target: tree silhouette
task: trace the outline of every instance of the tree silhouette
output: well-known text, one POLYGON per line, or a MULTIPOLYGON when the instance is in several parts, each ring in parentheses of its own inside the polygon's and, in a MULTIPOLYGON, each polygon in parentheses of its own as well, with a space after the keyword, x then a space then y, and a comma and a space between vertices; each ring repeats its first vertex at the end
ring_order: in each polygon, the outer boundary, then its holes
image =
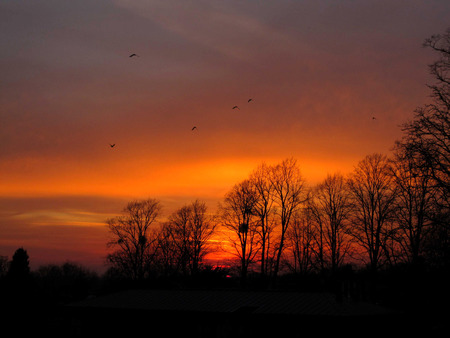
POLYGON ((0 256, 0 278, 3 278, 7 273, 9 265, 8 261, 8 257, 6 256, 0 256))
POLYGON ((98 286, 99 282, 97 274, 89 270, 78 264, 67 262, 61 265, 50 264, 41 266, 33 273, 42 292, 47 300, 60 303, 66 303, 71 301, 83 299, 94 293, 94 291, 98 286))
POLYGON ((373 154, 365 157, 357 166, 351 174, 348 183, 354 206, 353 212, 352 229, 352 234, 367 253, 370 270, 374 275, 377 272, 382 260, 384 245, 391 234, 388 232, 387 225, 391 221, 394 205, 395 193, 392 188, 390 172, 388 160, 385 155, 377 154, 373 154))
POLYGON ((171 249, 178 266, 185 275, 189 273, 193 275, 197 274, 204 257, 208 253, 210 249, 209 241, 215 230, 215 224, 210 216, 207 215, 207 208, 205 203, 197 200, 190 204, 180 208, 174 212, 169 216, 169 220, 164 226, 164 233, 169 236, 162 237, 166 239, 165 243, 161 242, 164 246, 163 250, 171 249))
POLYGON ((309 206, 316 229, 316 246, 319 250, 318 255, 319 261, 322 268, 329 267, 333 273, 341 266, 350 250, 350 241, 348 236, 349 228, 349 219, 352 208, 349 194, 344 177, 340 174, 328 175, 328 176, 314 188, 312 195, 309 201, 309 206))
POLYGON ((18 248, 15 252, 12 258, 9 268, 8 273, 8 277, 16 282, 20 282, 26 280, 30 276, 29 257, 27 251, 22 248, 18 248))
POLYGON ((443 34, 438 34, 426 39, 423 45, 438 54, 438 58, 435 62, 429 65, 429 70, 435 79, 435 83, 430 85, 432 102, 417 109, 413 120, 403 124, 404 137, 399 143, 411 154, 422 169, 421 175, 429 175, 432 179, 434 184, 439 190, 439 194, 435 195, 438 208, 433 216, 434 229, 426 244, 429 258, 433 257, 434 264, 445 264, 448 268, 450 264, 450 226, 450 102, 450 28, 443 34))
POLYGON ((224 203, 219 206, 219 218, 222 225, 226 228, 230 238, 229 242, 240 262, 240 273, 242 286, 246 287, 247 275, 249 266, 254 262, 259 250, 257 238, 257 218, 254 214, 254 209, 258 199, 257 193, 249 180, 245 180, 240 183, 235 185, 225 196, 224 203))
POLYGON ((276 248, 276 256, 273 271, 272 282, 276 281, 278 273, 280 269, 280 264, 283 251, 285 247, 285 239, 287 231, 291 223, 291 218, 300 207, 306 200, 305 182, 296 163, 295 159, 291 158, 283 161, 279 164, 273 166, 270 172, 270 181, 273 187, 276 210, 280 232, 279 239, 276 248))
POLYGON ((317 252, 314 247, 315 241, 315 227, 314 227, 312 214, 310 208, 305 207, 294 215, 292 224, 287 233, 287 247, 291 254, 291 259, 288 259, 286 263, 291 271, 302 276, 306 276, 314 270, 314 252, 317 252))
POLYGON ((197 200, 191 204, 192 216, 190 224, 190 231, 191 233, 190 240, 192 248, 191 259, 191 269, 193 274, 197 274, 204 258, 212 249, 210 244, 210 240, 215 233, 216 225, 212 217, 207 214, 207 207, 205 203, 197 200))
POLYGON ((29 257, 27 251, 23 248, 18 248, 15 252, 9 265, 9 268, 6 277, 6 285, 8 294, 5 296, 6 300, 12 302, 14 307, 18 307, 31 304, 32 303, 35 290, 31 272, 30 274, 29 257))
POLYGON ((156 239, 156 235, 151 227, 160 214, 161 207, 159 201, 155 199, 142 200, 129 202, 123 211, 123 215, 112 218, 107 220, 107 226, 112 237, 107 246, 116 248, 116 251, 108 255, 108 261, 115 267, 126 275, 130 276, 134 280, 142 281, 149 269, 156 251, 155 247, 156 239))
POLYGON ((435 77, 436 83, 429 86, 432 92, 432 96, 433 102, 417 109, 413 120, 403 125, 403 130, 405 133, 403 143, 416 158, 421 162, 422 166, 429 168, 431 175, 441 189, 442 197, 440 201, 447 214, 449 212, 450 204, 450 102, 450 28, 443 34, 435 35, 425 40, 424 46, 431 49, 439 55, 439 59, 429 66, 430 73, 435 77))
POLYGON ((394 158, 391 162, 391 166, 393 182, 396 186, 397 197, 395 200, 395 222, 397 226, 395 237, 403 254, 401 258, 414 265, 418 264, 424 254, 424 249, 425 242, 433 229, 433 216, 436 211, 436 200, 438 192, 433 181, 430 168, 424 167, 417 160, 403 144, 397 143, 396 150, 394 158))
POLYGON ((260 238, 261 251, 260 256, 260 269, 262 277, 265 278, 269 272, 269 266, 273 260, 271 256, 272 242, 271 242, 275 228, 275 216, 274 193, 273 186, 269 178, 271 169, 271 167, 263 163, 252 172, 249 179, 255 190, 258 198, 254 207, 254 213, 259 218, 259 222, 257 231, 260 238))
POLYGON ((162 224, 157 234, 157 249, 155 257, 155 266, 160 272, 166 278, 172 275, 176 272, 178 272, 179 262, 179 253, 177 249, 173 244, 172 234, 172 230, 168 222, 163 224, 162 224))

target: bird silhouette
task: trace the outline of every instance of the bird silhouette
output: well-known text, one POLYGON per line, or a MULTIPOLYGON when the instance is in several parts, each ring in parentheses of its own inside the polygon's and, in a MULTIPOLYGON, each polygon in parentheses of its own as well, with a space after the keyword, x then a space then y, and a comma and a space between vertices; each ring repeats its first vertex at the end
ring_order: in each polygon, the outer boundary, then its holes
POLYGON ((249 100, 248 98, 248 103, 254 100, 251 98, 249 100))
POLYGON ((239 110, 241 109, 237 106, 235 106, 231 109, 239 109, 239 110))
POLYGON ((376 118, 374 117, 372 117, 372 120, 376 120, 376 118))
POLYGON ((136 54, 134 53, 129 56, 130 58, 133 57, 140 57, 136 54))
POLYGON ((115 144, 110 144, 111 149, 112 148, 115 147, 115 144))
POLYGON ((195 125, 192 129, 193 130, 198 128, 196 127, 195 125))

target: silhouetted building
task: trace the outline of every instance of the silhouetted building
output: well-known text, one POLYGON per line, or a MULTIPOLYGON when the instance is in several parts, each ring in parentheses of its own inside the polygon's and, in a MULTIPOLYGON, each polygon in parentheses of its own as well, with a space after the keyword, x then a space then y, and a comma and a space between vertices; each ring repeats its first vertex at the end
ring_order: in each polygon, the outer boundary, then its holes
POLYGON ((127 335, 142 332, 173 337, 276 337, 284 335, 291 337, 303 337, 307 334, 317 334, 343 332, 348 333, 383 332, 389 327, 392 333, 392 323, 401 328, 399 313, 371 304, 359 302, 338 302, 333 295, 320 293, 274 292, 235 291, 163 290, 130 290, 69 304, 65 309, 70 320, 70 329, 74 336, 84 336, 89 333, 102 335, 122 333, 127 335))

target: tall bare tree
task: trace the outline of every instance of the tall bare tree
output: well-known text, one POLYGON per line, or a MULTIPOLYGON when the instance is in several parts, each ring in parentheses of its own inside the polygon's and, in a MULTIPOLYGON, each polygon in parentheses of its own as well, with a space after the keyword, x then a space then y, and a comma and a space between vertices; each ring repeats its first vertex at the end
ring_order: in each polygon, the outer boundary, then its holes
POLYGON ((192 244, 192 269, 193 273, 196 273, 203 261, 203 258, 214 249, 210 243, 210 241, 214 234, 217 224, 214 220, 208 213, 206 203, 196 200, 191 205, 192 213, 191 228, 192 234, 191 238, 192 244))
POLYGON ((212 219, 207 213, 207 208, 205 203, 197 200, 188 205, 180 208, 169 216, 169 221, 165 225, 165 231, 170 234, 170 240, 176 252, 178 264, 184 274, 197 274, 204 257, 211 248, 209 241, 214 234, 215 224, 212 219))
POLYGON ((352 206, 349 192, 343 175, 338 174, 329 175, 319 184, 315 187, 309 202, 311 213, 317 228, 317 246, 319 249, 319 259, 321 266, 330 268, 333 272, 342 265, 351 248, 351 242, 348 235, 349 219, 352 206))
POLYGON ((435 205, 437 191, 435 187, 431 174, 431 169, 426 167, 421 166, 417 159, 409 152, 409 148, 403 144, 397 143, 397 147, 391 167, 393 182, 396 186, 397 197, 395 203, 395 216, 398 232, 396 239, 400 246, 404 258, 415 266, 423 255, 424 244, 432 228, 432 221, 435 210, 435 205))
POLYGON ((440 201, 445 213, 449 213, 450 205, 450 88, 450 28, 443 34, 434 35, 424 41, 424 46, 431 49, 438 54, 438 59, 429 66, 430 73, 435 77, 436 83, 428 85, 432 92, 432 102, 417 109, 413 120, 403 125, 403 130, 406 134, 402 142, 407 146, 410 153, 415 155, 421 162, 423 166, 431 170, 431 174, 437 185, 441 190, 442 198, 440 201))
POLYGON ((439 192, 436 199, 439 209, 433 220, 433 238, 429 238, 427 245, 428 256, 433 257, 434 264, 445 264, 446 268, 450 265, 450 159, 450 27, 442 34, 434 35, 424 41, 424 47, 429 48, 438 55, 437 60, 429 66, 429 70, 436 82, 430 85, 432 102, 417 109, 413 120, 403 125, 404 137, 401 143, 408 148, 408 152, 414 155, 426 174, 430 174, 439 192))
POLYGON ((264 278, 268 274, 271 261, 271 254, 272 244, 271 240, 275 229, 275 222, 274 191, 273 186, 269 178, 270 176, 271 167, 263 163, 255 170, 250 174, 250 181, 254 188, 257 194, 257 201, 254 207, 254 213, 259 218, 258 231, 260 238, 261 245, 260 262, 260 268, 261 274, 264 278))
POLYGON ((352 197, 352 202, 354 206, 352 218, 352 234, 367 253, 369 265, 371 272, 376 273, 380 265, 383 254, 383 249, 387 240, 391 234, 387 226, 391 219, 394 208, 395 193, 393 190, 392 178, 390 174, 389 163, 387 157, 381 154, 374 154, 366 156, 363 160, 361 160, 350 175, 348 182, 348 186, 352 197))
POLYGON ((287 261, 288 266, 292 272, 302 275, 306 275, 314 270, 314 262, 315 228, 313 224, 310 208, 303 208, 293 216, 292 224, 287 233, 287 247, 291 254, 292 259, 287 261))
POLYGON ((147 199, 129 202, 122 212, 122 215, 109 219, 106 221, 111 237, 108 246, 116 249, 113 253, 109 254, 107 258, 112 265, 134 280, 141 280, 145 277, 156 251, 155 247, 156 237, 152 227, 151 227, 160 214, 161 208, 160 202, 155 199, 147 199))
POLYGON ((279 222, 279 239, 276 248, 276 256, 273 271, 273 281, 275 281, 279 272, 281 259, 285 245, 285 237, 291 223, 292 216, 300 207, 302 203, 306 201, 305 185, 305 181, 302 176, 298 167, 295 159, 291 158, 283 161, 279 164, 272 167, 269 176, 271 185, 273 186, 274 199, 276 208, 277 221, 279 222))
POLYGON ((221 224, 228 230, 229 242, 240 262, 240 272, 242 285, 246 287, 247 275, 249 267, 254 262, 259 250, 257 234, 257 229, 258 219, 255 215, 254 209, 258 199, 257 193, 249 180, 245 180, 240 183, 235 185, 225 196, 224 203, 219 205, 219 216, 221 224))
POLYGON ((169 222, 164 222, 161 226, 157 232, 156 238, 157 242, 156 247, 157 249, 155 257, 155 266, 156 270, 160 272, 164 277, 168 277, 178 272, 179 266, 179 253, 177 248, 173 243, 172 234, 172 230, 169 222))
POLYGON ((164 224, 164 231, 169 234, 167 245, 172 248, 175 255, 177 265, 176 269, 181 271, 184 275, 188 274, 192 248, 191 247, 191 225, 192 211, 190 207, 186 205, 173 212, 169 217, 169 221, 164 224))

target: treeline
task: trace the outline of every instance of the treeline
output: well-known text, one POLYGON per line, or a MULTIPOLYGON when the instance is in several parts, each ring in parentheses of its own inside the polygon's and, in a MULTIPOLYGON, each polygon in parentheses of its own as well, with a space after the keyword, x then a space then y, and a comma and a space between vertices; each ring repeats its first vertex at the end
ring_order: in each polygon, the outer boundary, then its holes
POLYGON ((13 312, 17 309, 36 307, 43 311, 62 305, 100 295, 127 289, 147 287, 158 288, 201 287, 209 288, 236 287, 237 283, 229 277, 229 271, 225 269, 202 265, 199 269, 195 279, 189 278, 179 278, 174 275, 167 276, 152 274, 151 278, 147 275, 141 279, 135 279, 123 272, 112 267, 103 273, 99 273, 75 262, 67 262, 59 264, 44 264, 33 270, 30 269, 30 258, 26 249, 21 247, 14 252, 10 261, 7 256, 0 256, 0 307, 13 312))
POLYGON ((78 300, 84 299, 90 295, 96 294, 107 286, 104 279, 95 272, 76 263, 67 262, 59 265, 55 264, 50 264, 41 266, 33 272, 30 268, 30 258, 26 249, 22 248, 18 248, 14 253, 10 262, 6 256, 0 257, 0 293, 3 307, 12 308, 19 308, 29 305, 35 305, 42 306, 42 310, 47 305, 52 305, 63 304, 78 300))
POLYGON ((155 222, 160 215, 161 203, 154 199, 130 202, 122 216, 107 220, 111 236, 109 244, 113 251, 107 259, 115 270, 137 280, 157 275, 174 276, 196 276, 205 256, 217 247, 218 238, 223 238, 222 248, 235 255, 235 264, 243 287, 248 282, 248 274, 256 275, 269 287, 276 287, 281 271, 301 276, 326 274, 332 276, 348 270, 348 266, 366 271, 373 286, 382 272, 403 269, 423 275, 447 275, 450 265, 449 191, 450 185, 450 122, 449 118, 450 98, 450 29, 443 34, 432 36, 423 43, 437 53, 439 59, 428 67, 436 82, 430 85, 432 102, 417 109, 413 119, 402 126, 403 136, 394 144, 392 155, 371 154, 362 159, 350 174, 330 173, 319 185, 308 187, 294 158, 274 165, 261 164, 243 181, 236 184, 226 195, 214 215, 208 212, 203 202, 195 201, 174 212, 165 223, 155 230, 155 222))
POLYGON ((166 221, 156 227, 162 204, 156 199, 129 202, 121 215, 107 221, 111 237, 109 245, 113 252, 108 255, 108 261, 114 272, 136 281, 160 277, 195 276, 201 273, 205 256, 225 250, 236 259, 227 263, 233 271, 239 275, 241 286, 246 287, 249 273, 267 287, 276 287, 280 273, 308 277, 315 275, 335 276, 351 269, 365 270, 370 278, 375 278, 379 272, 402 267, 419 271, 447 271, 450 265, 448 246, 449 231, 448 222, 448 206, 444 197, 445 190, 418 166, 415 158, 405 156, 404 147, 399 142, 394 158, 379 154, 369 155, 359 162, 354 171, 346 176, 338 173, 328 175, 321 183, 312 187, 307 186, 294 159, 287 159, 276 165, 262 164, 252 172, 248 178, 237 184, 226 194, 215 213, 209 214, 205 203, 197 200, 173 212, 166 221))

